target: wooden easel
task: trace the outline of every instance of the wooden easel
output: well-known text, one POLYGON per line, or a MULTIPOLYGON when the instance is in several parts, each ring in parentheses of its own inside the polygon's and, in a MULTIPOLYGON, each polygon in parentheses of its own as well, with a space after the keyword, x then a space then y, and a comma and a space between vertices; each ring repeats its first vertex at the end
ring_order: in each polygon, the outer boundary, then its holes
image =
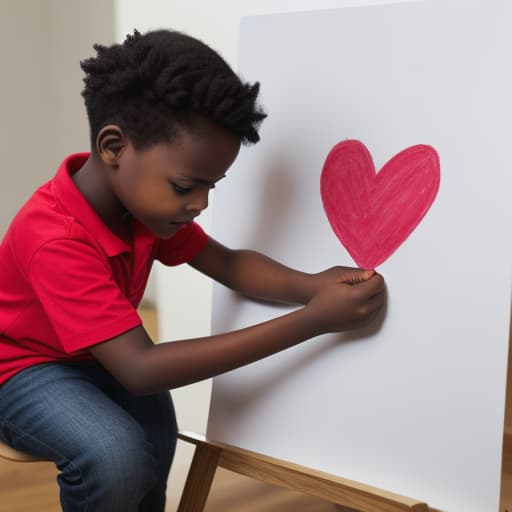
POLYGON ((180 433, 178 438, 196 445, 195 452, 181 499, 178 512, 203 512, 217 467, 223 468, 264 482, 297 491, 317 497, 341 506, 341 511, 352 512, 442 512, 431 508, 425 503, 322 472, 229 445, 209 440, 201 435, 190 433, 180 433))
MULTIPOLYGON (((195 452, 178 510, 178 512, 203 512, 217 467, 223 468, 264 482, 311 495, 339 505, 342 512, 442 512, 422 502, 308 468, 229 445, 209 440, 201 435, 190 433, 180 433, 178 438, 196 445, 195 452)), ((499 512, 512 512, 512 310, 511 313, 507 384, 503 446, 501 497, 499 512)))

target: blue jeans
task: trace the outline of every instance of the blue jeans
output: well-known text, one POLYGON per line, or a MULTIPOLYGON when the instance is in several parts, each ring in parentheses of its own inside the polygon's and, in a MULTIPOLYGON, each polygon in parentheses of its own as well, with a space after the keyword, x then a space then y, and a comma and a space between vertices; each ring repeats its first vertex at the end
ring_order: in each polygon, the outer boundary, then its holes
POLYGON ((31 453, 53 461, 60 471, 58 479, 62 509, 66 512, 164 512, 166 484, 176 445, 177 429, 174 410, 170 394, 166 392, 140 397, 130 394, 100 364, 93 362, 78 363, 48 363, 30 367, 17 374, 0 387, 0 439, 16 449, 31 453))

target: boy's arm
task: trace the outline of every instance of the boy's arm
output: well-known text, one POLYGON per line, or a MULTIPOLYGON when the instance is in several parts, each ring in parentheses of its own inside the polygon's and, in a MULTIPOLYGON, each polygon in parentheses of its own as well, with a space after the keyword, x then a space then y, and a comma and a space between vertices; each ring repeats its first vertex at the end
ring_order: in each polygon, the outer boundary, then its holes
POLYGON ((306 306, 287 314, 257 325, 225 334, 154 345, 142 327, 137 327, 121 335, 89 348, 92 355, 133 394, 147 394, 178 387, 202 380, 237 368, 268 356, 320 334, 348 330, 362 326, 382 306, 384 293, 384 282, 381 276, 376 275, 368 280, 355 286, 339 283, 324 287, 306 306))
POLYGON ((210 238, 206 246, 196 258, 190 262, 193 267, 217 281, 232 289, 250 297, 294 304, 307 304, 316 292, 325 285, 334 282, 341 282, 352 284, 366 280, 375 273, 371 270, 364 270, 342 267, 334 267, 319 273, 309 274, 292 269, 258 252, 249 250, 232 250, 210 238))
POLYGON ((321 275, 318 279, 322 284, 313 286, 294 283, 296 274, 298 282, 302 281, 303 275, 256 254, 231 256, 222 249, 216 250, 216 242, 210 242, 208 252, 213 247, 212 257, 221 259, 218 266, 206 263, 201 258, 204 253, 192 263, 197 268, 225 283, 252 295, 294 302, 308 301, 307 305, 292 312, 260 324, 224 334, 154 345, 143 328, 139 327, 90 348, 92 355, 104 366, 133 394, 148 394, 189 384, 235 369, 263 358, 323 333, 343 331, 360 327, 380 309, 384 300, 384 281, 378 273, 354 286, 321 275), (262 282, 274 278, 278 280, 276 284, 262 282), (257 274, 247 276, 247 271, 257 274), (231 264, 235 265, 234 269, 228 269, 231 264), (313 296, 308 300, 309 292, 313 296))

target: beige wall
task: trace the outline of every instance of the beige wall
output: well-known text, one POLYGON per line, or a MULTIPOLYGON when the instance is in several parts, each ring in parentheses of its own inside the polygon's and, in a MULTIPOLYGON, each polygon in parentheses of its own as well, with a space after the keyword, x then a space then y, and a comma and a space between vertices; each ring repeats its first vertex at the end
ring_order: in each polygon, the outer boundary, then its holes
POLYGON ((114 41, 114 5, 110 0, 1 0, 0 5, 0 31, 1 79, 0 110, 1 114, 0 133, 0 152, 2 163, 0 173, 0 234, 4 233, 12 217, 37 186, 52 176, 62 158, 71 152, 89 149, 87 123, 80 93, 82 89, 82 74, 78 61, 93 54, 92 43, 99 41, 114 41))

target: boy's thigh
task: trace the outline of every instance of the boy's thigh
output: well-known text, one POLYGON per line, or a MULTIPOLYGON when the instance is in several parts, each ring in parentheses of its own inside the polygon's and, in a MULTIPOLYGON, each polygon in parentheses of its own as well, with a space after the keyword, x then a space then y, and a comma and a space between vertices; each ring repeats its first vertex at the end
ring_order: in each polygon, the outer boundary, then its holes
POLYGON ((116 457, 116 453, 125 456, 135 456, 137 450, 158 450, 154 444, 165 442, 175 447, 171 438, 176 436, 174 413, 168 394, 152 395, 148 397, 136 397, 130 394, 101 367, 87 363, 79 364, 48 363, 31 367, 14 376, 0 388, 0 438, 18 450, 26 451, 53 461, 58 465, 81 457, 86 452, 98 456, 116 457))

